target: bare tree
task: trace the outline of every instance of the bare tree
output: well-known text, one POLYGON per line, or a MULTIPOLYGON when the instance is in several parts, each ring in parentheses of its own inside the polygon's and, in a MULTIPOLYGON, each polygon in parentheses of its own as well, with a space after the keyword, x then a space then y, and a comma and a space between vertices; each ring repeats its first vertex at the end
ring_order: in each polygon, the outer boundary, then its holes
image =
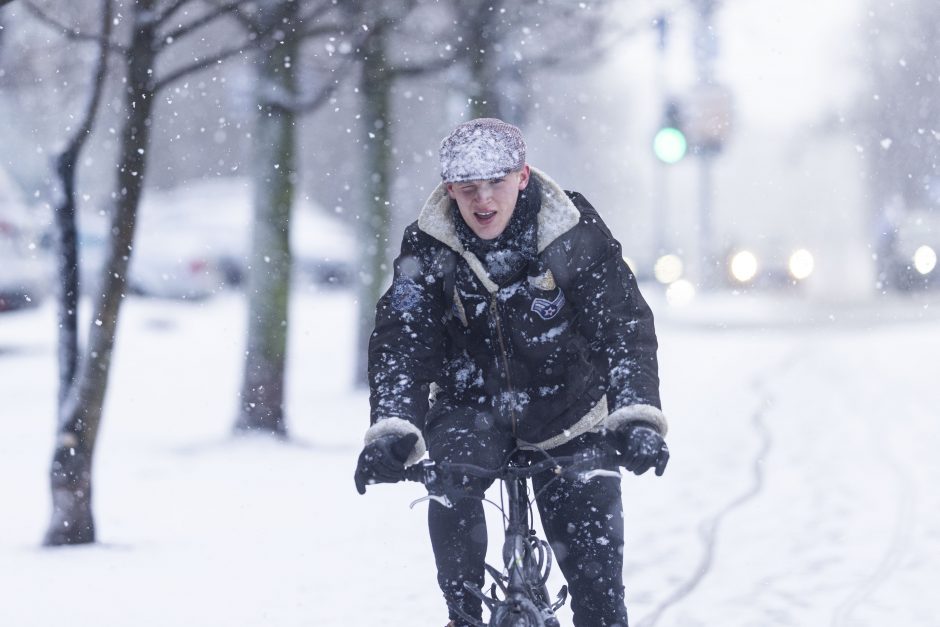
MULTIPOLYGON (((206 52, 159 73, 155 72, 158 62, 167 50, 225 16, 235 14, 245 3, 234 0, 212 6, 192 0, 136 0, 123 8, 122 13, 127 17, 129 34, 126 42, 117 41, 105 33, 89 33, 63 23, 33 3, 23 1, 29 11, 43 22, 70 39, 96 41, 102 49, 118 56, 124 65, 123 113, 112 203, 109 209, 110 237, 94 301, 87 344, 71 365, 64 359, 63 373, 73 372, 66 390, 62 391, 55 448, 50 473, 53 509, 51 521, 44 543, 53 546, 94 542, 96 537, 92 509, 92 461, 105 398, 120 309, 125 295, 127 271, 132 253, 138 207, 145 177, 152 125, 152 113, 158 93, 176 81, 251 49, 256 38, 252 38, 206 52)), ((77 276, 77 265, 63 270, 77 276)), ((65 173, 74 176, 74 162, 65 173)), ((93 123, 89 122, 86 137, 93 123)))
POLYGON ((246 347, 239 413, 235 425, 236 432, 258 431, 287 436, 283 406, 291 264, 289 225, 296 178, 294 128, 296 115, 288 104, 296 92, 299 2, 259 1, 254 28, 259 29, 281 28, 284 36, 266 41, 256 53, 253 68, 257 107, 254 125, 252 170, 254 183, 252 244, 247 278, 248 316, 246 347))
POLYGON ((359 94, 362 110, 361 125, 366 191, 364 205, 358 224, 361 231, 359 305, 355 377, 358 384, 365 384, 367 379, 367 355, 368 341, 374 325, 375 307, 389 277, 388 250, 392 212, 392 185, 394 177, 393 144, 394 115, 392 109, 394 87, 402 78, 423 76, 446 69, 455 62, 455 54, 441 43, 434 44, 436 38, 427 25, 432 21, 421 10, 434 10, 436 4, 410 0, 406 2, 386 3, 373 24, 373 35, 363 48, 362 65, 359 81, 359 94))
MULTIPOLYGON (((58 248, 59 293, 58 298, 59 345, 58 359, 59 369, 58 420, 60 426, 67 421, 66 402, 74 381, 79 360, 78 329, 79 269, 76 220, 76 172, 80 154, 91 132, 104 90, 110 52, 107 45, 111 35, 113 9, 112 0, 102 0, 101 21, 98 45, 99 52, 92 76, 90 93, 78 126, 56 159, 56 171, 61 187, 61 197, 54 209, 58 248)), ((52 491, 60 493, 59 500, 64 502, 72 498, 74 492, 81 498, 91 491, 90 477, 58 474, 54 469, 52 491), (78 490, 71 484, 64 491, 59 484, 63 480, 70 483, 79 482, 78 490)), ((74 521, 78 541, 94 536, 94 521, 90 517, 74 521)), ((86 455, 84 447, 57 447, 54 466, 64 467, 66 462, 63 458, 64 454, 86 455)), ((58 544, 54 535, 63 531, 51 528, 46 540, 46 544, 58 544)))
POLYGON ((256 53, 253 68, 257 99, 252 170, 254 183, 252 248, 248 273, 248 332, 238 415, 234 427, 236 433, 264 433, 286 438, 287 429, 284 411, 284 389, 287 346, 291 267, 290 233, 291 213, 298 177, 296 165, 296 126, 299 117, 316 109, 326 102, 355 58, 353 54, 369 33, 368 24, 361 35, 352 35, 353 23, 363 24, 363 13, 336 10, 333 0, 261 0, 253 15, 243 21, 251 32, 271 32, 256 53), (332 43, 326 49, 333 50, 326 60, 303 59, 302 46, 305 41, 322 37, 343 40, 338 46, 332 43), (298 89, 299 72, 306 72, 305 83, 317 86, 301 93, 298 89))
POLYGON ((601 34, 605 26, 605 12, 611 3, 607 0, 585 3, 568 2, 550 3, 539 0, 452 0, 456 40, 462 42, 461 61, 468 74, 457 79, 467 95, 471 117, 496 117, 518 124, 523 124, 530 105, 532 79, 536 72, 550 68, 576 68, 580 71, 598 61, 604 48, 601 34))

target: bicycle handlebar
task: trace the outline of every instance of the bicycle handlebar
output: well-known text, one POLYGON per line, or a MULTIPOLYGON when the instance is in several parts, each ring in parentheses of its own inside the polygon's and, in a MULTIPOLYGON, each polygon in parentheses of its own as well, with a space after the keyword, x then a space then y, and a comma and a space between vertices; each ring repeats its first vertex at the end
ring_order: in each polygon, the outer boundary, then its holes
MULTIPOLYGON (((444 487, 455 487, 455 482, 447 480, 455 475, 467 475, 483 479, 527 479, 550 469, 557 475, 565 477, 579 477, 596 472, 605 472, 605 468, 616 467, 623 464, 623 460, 620 456, 592 451, 587 451, 580 454, 547 458, 539 461, 523 465, 517 465, 511 462, 494 469, 490 469, 471 464, 452 462, 437 462, 430 460, 424 460, 405 469, 402 478, 406 480, 421 483, 430 488, 436 485, 444 487)), ((618 476, 620 472, 610 471, 618 476)))

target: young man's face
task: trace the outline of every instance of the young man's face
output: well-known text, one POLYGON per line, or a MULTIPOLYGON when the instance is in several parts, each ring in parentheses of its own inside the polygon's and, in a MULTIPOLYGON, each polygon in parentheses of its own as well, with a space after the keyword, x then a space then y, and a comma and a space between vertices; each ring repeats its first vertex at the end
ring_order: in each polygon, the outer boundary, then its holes
POLYGON ((456 200, 462 218, 475 234, 482 239, 489 240, 498 237, 505 229, 511 217, 520 191, 527 186, 530 174, 529 166, 525 165, 522 169, 497 179, 468 181, 457 183, 447 183, 446 188, 450 197, 456 200))

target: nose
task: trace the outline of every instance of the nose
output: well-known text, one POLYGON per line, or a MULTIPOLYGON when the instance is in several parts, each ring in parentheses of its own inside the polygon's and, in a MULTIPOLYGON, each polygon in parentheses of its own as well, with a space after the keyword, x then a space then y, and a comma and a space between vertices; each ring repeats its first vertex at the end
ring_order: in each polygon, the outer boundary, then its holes
POLYGON ((485 204, 492 196, 492 188, 489 182, 485 182, 480 185, 477 189, 477 199, 479 203, 485 204))

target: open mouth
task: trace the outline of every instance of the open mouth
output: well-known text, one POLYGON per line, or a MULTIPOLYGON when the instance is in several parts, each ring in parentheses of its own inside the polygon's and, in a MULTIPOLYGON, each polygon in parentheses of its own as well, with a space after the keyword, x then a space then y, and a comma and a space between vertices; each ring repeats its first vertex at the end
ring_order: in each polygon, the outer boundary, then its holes
POLYGON ((474 212, 474 216, 479 223, 484 224, 488 224, 495 217, 496 213, 495 211, 490 211, 488 212, 474 212))

